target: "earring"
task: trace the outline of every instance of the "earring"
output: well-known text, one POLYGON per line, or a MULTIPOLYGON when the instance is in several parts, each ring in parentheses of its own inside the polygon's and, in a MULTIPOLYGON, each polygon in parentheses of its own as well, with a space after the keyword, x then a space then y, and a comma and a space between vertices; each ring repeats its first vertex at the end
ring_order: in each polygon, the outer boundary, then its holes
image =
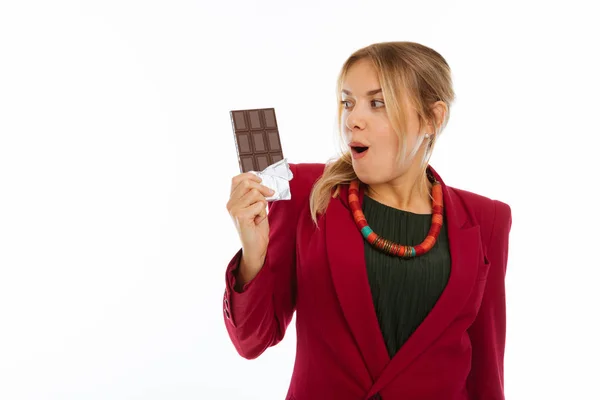
POLYGON ((428 133, 425 134, 425 139, 429 139, 430 138, 430 134, 428 133))

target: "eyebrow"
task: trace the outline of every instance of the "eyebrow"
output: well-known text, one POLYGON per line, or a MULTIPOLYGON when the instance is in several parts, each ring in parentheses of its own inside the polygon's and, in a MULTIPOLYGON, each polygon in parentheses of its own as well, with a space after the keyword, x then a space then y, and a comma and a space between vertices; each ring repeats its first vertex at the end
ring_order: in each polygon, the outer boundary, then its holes
MULTIPOLYGON (((367 96, 371 96, 376 94, 382 92, 382 89, 380 88, 378 89, 372 90, 367 92, 367 96)), ((347 95, 352 95, 352 92, 348 91, 350 90, 342 89, 342 92, 347 95)))

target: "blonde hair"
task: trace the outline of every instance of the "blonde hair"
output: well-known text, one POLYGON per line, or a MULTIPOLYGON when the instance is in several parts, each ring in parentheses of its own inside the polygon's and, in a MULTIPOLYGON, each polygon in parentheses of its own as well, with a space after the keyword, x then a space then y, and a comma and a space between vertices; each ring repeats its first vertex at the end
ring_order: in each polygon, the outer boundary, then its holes
MULTIPOLYGON (((406 116, 402 108, 401 95, 405 93, 410 104, 415 107, 420 124, 431 123, 435 128, 420 164, 421 171, 424 175, 438 137, 446 126, 449 119, 449 110, 455 96, 452 86, 451 71, 445 59, 438 53, 432 49, 414 42, 383 42, 373 44, 356 51, 343 64, 337 80, 337 97, 338 105, 337 120, 340 143, 342 142, 342 114, 341 93, 343 82, 350 67, 360 60, 366 59, 371 61, 377 73, 382 90, 390 123, 399 139, 398 157, 406 160, 407 152, 406 116), (437 101, 443 101, 449 109, 441 124, 437 126, 431 105, 437 101)), ((335 198, 339 193, 340 185, 347 184, 358 177, 353 170, 351 154, 348 149, 342 149, 342 155, 336 160, 329 160, 322 175, 315 183, 310 194, 310 210, 313 221, 317 224, 317 214, 323 214, 327 208, 331 197, 335 198)), ((417 153, 425 138, 421 136, 410 155, 409 160, 417 153)))

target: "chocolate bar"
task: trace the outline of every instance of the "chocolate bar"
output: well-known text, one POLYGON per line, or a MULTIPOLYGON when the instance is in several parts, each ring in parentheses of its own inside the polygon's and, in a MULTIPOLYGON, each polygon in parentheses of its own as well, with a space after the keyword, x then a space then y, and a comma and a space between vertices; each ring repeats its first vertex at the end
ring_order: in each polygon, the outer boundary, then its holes
POLYGON ((266 108, 264 109, 236 110, 230 111, 231 120, 234 133, 237 152, 241 172, 256 171, 261 171, 273 164, 283 159, 282 151, 279 133, 276 120, 274 108, 266 108))

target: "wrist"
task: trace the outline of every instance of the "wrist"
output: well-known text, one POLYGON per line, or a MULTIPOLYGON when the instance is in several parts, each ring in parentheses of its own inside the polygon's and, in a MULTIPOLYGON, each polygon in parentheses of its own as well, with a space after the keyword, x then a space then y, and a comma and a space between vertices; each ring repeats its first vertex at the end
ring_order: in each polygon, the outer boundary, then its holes
POLYGON ((242 257, 239 264, 238 268, 235 272, 236 284, 236 289, 240 291, 243 289, 243 286, 250 282, 258 273, 262 267, 263 262, 259 261, 249 261, 242 257))

